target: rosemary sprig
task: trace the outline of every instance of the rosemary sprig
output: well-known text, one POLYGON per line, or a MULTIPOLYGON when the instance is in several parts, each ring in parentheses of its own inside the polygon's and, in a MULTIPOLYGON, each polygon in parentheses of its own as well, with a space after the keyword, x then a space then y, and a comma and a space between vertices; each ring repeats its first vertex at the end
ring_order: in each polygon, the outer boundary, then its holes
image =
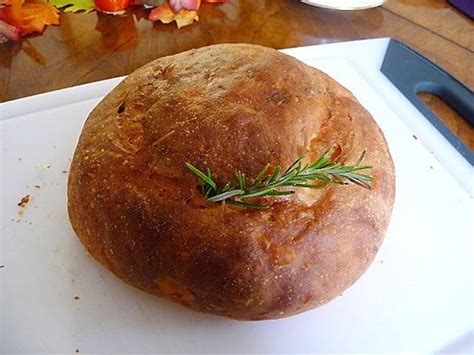
POLYGON ((219 187, 214 180, 212 172, 208 169, 207 174, 203 172, 187 161, 186 167, 201 180, 201 192, 208 201, 217 203, 223 202, 247 208, 266 208, 266 205, 251 203, 244 200, 260 197, 273 197, 293 194, 295 190, 283 190, 279 188, 286 187, 319 189, 331 184, 355 184, 370 190, 370 182, 374 179, 370 176, 361 172, 372 167, 361 164, 365 154, 365 150, 361 155, 355 165, 346 165, 330 159, 331 148, 329 148, 314 162, 303 165, 303 158, 301 157, 282 173, 282 168, 278 165, 271 174, 269 170, 270 164, 264 166, 254 179, 250 180, 240 170, 236 174, 236 181, 227 183, 219 187))

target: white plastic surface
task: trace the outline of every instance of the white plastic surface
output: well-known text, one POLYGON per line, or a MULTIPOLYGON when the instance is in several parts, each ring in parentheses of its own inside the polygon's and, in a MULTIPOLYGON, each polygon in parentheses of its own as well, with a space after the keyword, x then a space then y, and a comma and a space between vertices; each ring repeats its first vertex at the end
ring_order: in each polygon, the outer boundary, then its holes
MULTIPOLYGON (((152 297, 123 283, 89 257, 71 230, 67 219, 66 194, 67 170, 81 128, 90 110, 121 79, 115 79, 1 104, 0 138, 1 252, 0 258, 1 306, 0 353, 25 352, 108 352, 255 353, 352 352, 395 352, 472 351, 474 338, 473 207, 469 193, 458 182, 473 181, 472 168, 463 167, 466 176, 453 176, 425 146, 420 133, 401 119, 399 111, 415 120, 424 119, 409 102, 400 99, 395 107, 389 100, 399 94, 377 70, 386 47, 386 40, 368 41, 294 49, 286 51, 325 71, 352 91, 360 101, 372 114, 386 135, 396 165, 397 193, 393 216, 386 239, 376 259, 365 275, 339 298, 316 310, 284 320, 257 322, 239 322, 193 312, 164 300, 152 297), (32 196, 21 217, 17 203, 26 194, 32 196)), ((442 146, 442 139, 433 133, 432 139, 442 146)), ((457 158, 455 150, 449 151, 454 162, 457 158)))

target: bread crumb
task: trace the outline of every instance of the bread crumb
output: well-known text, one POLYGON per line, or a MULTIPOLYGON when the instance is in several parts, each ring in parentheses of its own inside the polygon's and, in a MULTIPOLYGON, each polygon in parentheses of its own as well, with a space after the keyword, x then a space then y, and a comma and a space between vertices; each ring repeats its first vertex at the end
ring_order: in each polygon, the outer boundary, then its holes
POLYGON ((4 265, 2 263, 0 266, 0 269, 4 268, 4 265))
POLYGON ((68 171, 67 170, 63 170, 62 173, 68 173, 68 171))
POLYGON ((24 215, 24 211, 25 210, 21 209, 17 212, 19 216, 23 216, 24 215))
POLYGON ((414 134, 412 135, 415 140, 418 140, 418 137, 414 134))
POLYGON ((75 353, 79 353, 79 349, 75 349, 75 353))
POLYGON ((78 300, 81 298, 78 296, 74 296, 74 300, 78 300))
POLYGON ((21 198, 20 202, 18 204, 19 207, 24 208, 30 200, 30 195, 28 194, 26 195, 25 196, 21 198))
POLYGON ((34 187, 39 189, 40 188, 42 187, 39 185, 34 185, 34 187))

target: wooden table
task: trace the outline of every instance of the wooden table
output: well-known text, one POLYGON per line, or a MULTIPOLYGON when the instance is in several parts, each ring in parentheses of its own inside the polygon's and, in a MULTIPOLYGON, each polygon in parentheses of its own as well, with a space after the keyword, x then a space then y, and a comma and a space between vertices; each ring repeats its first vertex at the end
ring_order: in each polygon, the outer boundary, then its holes
MULTIPOLYGON (((86 14, 61 14, 61 26, 49 26, 44 34, 25 38, 19 43, 0 44, 0 101, 4 101, 130 73, 136 68, 158 57, 179 52, 196 47, 225 42, 241 42, 254 43, 276 48, 282 48, 377 37, 391 37, 401 40, 445 69, 470 88, 474 88, 474 23, 441 0, 408 0, 390 1, 383 7, 363 11, 345 12, 321 9, 303 4, 296 0, 233 0, 229 3, 221 5, 203 4, 199 14, 201 21, 178 31, 175 25, 166 25, 145 20, 146 12, 138 7, 125 16, 117 17, 94 13, 86 14)), ((464 122, 456 118, 456 114, 435 97, 425 96, 424 100, 445 119, 448 124, 466 142, 474 148, 474 136, 472 128, 464 122)))

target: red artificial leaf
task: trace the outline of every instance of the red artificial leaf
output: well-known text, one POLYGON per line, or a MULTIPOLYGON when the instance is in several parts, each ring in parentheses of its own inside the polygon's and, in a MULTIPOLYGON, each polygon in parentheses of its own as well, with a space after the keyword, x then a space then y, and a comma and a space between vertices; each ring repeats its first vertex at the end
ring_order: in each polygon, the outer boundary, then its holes
POLYGON ((58 11, 55 7, 51 5, 46 3, 36 2, 26 2, 22 7, 21 12, 23 21, 20 28, 22 36, 28 34, 35 32, 42 32, 46 25, 55 25, 59 24, 59 18, 58 11))
POLYGON ((184 9, 179 10, 176 14, 172 9, 170 5, 167 3, 159 7, 155 8, 150 12, 149 19, 152 21, 156 21, 158 20, 166 24, 176 21, 178 28, 180 28, 191 24, 199 19, 196 11, 192 11, 184 9))

